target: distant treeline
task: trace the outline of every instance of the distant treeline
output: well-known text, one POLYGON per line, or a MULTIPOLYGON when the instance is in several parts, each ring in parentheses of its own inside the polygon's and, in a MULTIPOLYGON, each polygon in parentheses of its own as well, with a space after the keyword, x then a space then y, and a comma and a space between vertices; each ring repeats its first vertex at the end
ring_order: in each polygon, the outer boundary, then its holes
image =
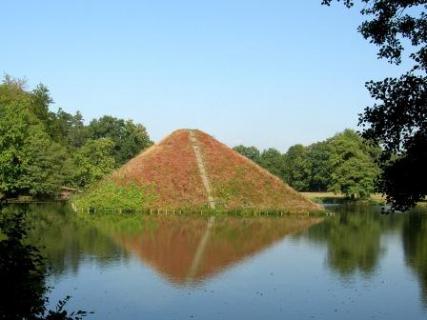
POLYGON ((0 197, 14 197, 22 195, 28 195, 39 198, 49 198, 57 196, 62 186, 82 188, 98 180, 137 154, 143 149, 152 144, 145 127, 130 120, 125 120, 107 116, 93 120, 86 126, 79 111, 72 115, 61 109, 53 113, 49 108, 52 102, 48 89, 44 85, 39 85, 32 91, 25 89, 25 82, 6 76, 0 86, 0 197))
POLYGON ((324 141, 305 146, 298 144, 293 146, 284 154, 273 148, 261 151, 254 147, 249 147, 241 145, 233 149, 237 151, 282 179, 298 191, 306 191, 323 192, 330 191, 344 194, 350 198, 365 198, 376 191, 376 184, 380 171, 376 162, 381 152, 380 147, 369 144, 355 131, 348 129, 324 141))

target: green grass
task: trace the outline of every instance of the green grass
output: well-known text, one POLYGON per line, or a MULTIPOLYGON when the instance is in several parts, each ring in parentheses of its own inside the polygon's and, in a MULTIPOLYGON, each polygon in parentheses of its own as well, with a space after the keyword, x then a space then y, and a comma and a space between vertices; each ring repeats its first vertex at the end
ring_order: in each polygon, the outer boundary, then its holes
POLYGON ((89 207, 75 206, 78 212, 88 212, 93 216, 98 216, 114 214, 123 217, 129 217, 137 215, 152 216, 202 216, 204 217, 213 216, 256 217, 273 217, 296 216, 305 216, 318 217, 325 216, 326 211, 322 210, 316 210, 306 211, 305 213, 288 211, 281 209, 255 209, 250 208, 240 209, 211 209, 207 207, 199 208, 167 209, 153 209, 139 208, 135 207, 130 209, 124 210, 120 208, 112 208, 104 205, 103 208, 97 207, 89 207))
POLYGON ((383 204, 385 201, 384 197, 380 194, 373 194, 367 199, 361 199, 353 200, 346 198, 344 194, 336 194, 332 192, 301 192, 304 196, 313 201, 319 203, 335 203, 356 202, 354 201, 361 202, 366 202, 372 204, 383 204))
POLYGON ((141 186, 134 183, 129 183, 125 185, 119 185, 110 180, 106 180, 94 186, 83 194, 75 196, 71 201, 74 209, 78 211, 89 211, 94 210, 105 211, 128 212, 138 211, 145 207, 149 207, 151 203, 155 200, 156 196, 149 186, 141 186))
MULTIPOLYGON (((376 205, 381 205, 385 204, 385 197, 378 193, 371 195, 369 199, 364 199, 354 200, 348 199, 342 194, 335 194, 332 192, 302 192, 303 195, 309 199, 315 202, 323 204, 328 203, 349 203, 351 202, 364 203, 376 205)), ((427 198, 426 200, 418 202, 417 205, 419 207, 427 207, 427 198)))

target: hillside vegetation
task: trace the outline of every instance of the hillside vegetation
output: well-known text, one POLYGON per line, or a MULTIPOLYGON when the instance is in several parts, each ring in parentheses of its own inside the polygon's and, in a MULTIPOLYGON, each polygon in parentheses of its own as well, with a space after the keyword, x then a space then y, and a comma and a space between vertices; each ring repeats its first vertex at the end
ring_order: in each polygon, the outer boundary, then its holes
MULTIPOLYGON (((191 141, 190 130, 177 130, 158 144, 153 146, 130 161, 85 194, 77 198, 74 202, 78 209, 86 208, 101 209, 119 209, 118 205, 125 202, 115 198, 111 201, 110 193, 106 192, 112 185, 116 190, 124 190, 134 188, 141 192, 131 205, 120 209, 161 210, 180 211, 209 210, 209 197, 214 199, 216 209, 221 211, 246 210, 257 212, 262 211, 277 211, 297 213, 321 210, 321 207, 302 196, 278 178, 228 147, 206 134, 198 130, 191 130, 197 142, 191 141), (196 143, 201 152, 211 190, 206 189, 198 165, 194 148, 196 143)), ((123 197, 128 198, 125 191, 123 191, 123 197)))

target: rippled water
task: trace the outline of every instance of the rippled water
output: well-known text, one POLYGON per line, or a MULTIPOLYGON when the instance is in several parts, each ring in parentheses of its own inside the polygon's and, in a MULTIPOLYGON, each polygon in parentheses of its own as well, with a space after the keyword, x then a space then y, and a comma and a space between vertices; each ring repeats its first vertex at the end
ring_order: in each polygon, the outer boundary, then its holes
POLYGON ((329 208, 337 214, 322 220, 315 218, 253 218, 127 217, 110 216, 78 218, 66 207, 52 206, 40 206, 33 209, 33 225, 31 239, 41 247, 52 268, 49 279, 51 301, 57 301, 68 295, 73 296, 68 308, 95 311, 87 319, 415 319, 427 319, 427 209, 419 209, 409 214, 381 215, 375 207, 340 206, 329 208))

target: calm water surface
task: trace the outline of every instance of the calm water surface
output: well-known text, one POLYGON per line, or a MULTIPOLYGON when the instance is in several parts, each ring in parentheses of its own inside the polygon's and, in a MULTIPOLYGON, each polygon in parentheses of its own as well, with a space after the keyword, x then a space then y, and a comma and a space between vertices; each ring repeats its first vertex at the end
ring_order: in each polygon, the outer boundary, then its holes
POLYGON ((329 208, 337 214, 320 221, 314 218, 242 218, 136 217, 118 218, 113 216, 78 218, 65 207, 46 206, 35 208, 31 238, 40 245, 51 266, 49 285, 53 287, 49 296, 52 303, 69 295, 73 297, 67 308, 94 311, 87 319, 400 319, 427 319, 427 210, 423 208, 406 215, 381 215, 375 207, 342 206, 329 208))

